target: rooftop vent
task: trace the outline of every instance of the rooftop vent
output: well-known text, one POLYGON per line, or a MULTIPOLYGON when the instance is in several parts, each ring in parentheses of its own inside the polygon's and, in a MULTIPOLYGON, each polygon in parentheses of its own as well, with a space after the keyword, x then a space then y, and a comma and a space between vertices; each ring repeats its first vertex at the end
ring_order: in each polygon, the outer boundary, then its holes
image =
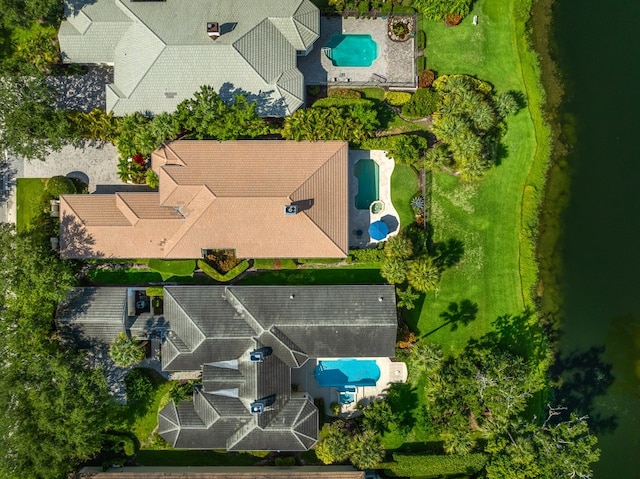
POLYGON ((284 211, 285 215, 296 215, 298 211, 297 205, 292 205, 294 204, 290 205, 286 205, 284 208, 284 211))
POLYGON ((250 404, 250 412, 253 414, 261 414, 264 412, 265 406, 264 402, 260 401, 256 401, 250 404))
POLYGON ((171 91, 165 91, 165 93, 164 93, 166 98, 171 99, 175 98, 177 94, 177 92, 171 91))
POLYGON ((249 358, 251 362, 263 362, 265 358, 271 354, 272 352, 272 348, 268 347, 264 347, 251 351, 249 354, 249 358))
POLYGON ((262 398, 255 401, 250 404, 250 412, 253 414, 262 414, 266 409, 268 407, 274 404, 276 399, 276 395, 271 395, 262 398))
POLYGON ((218 22, 208 22, 207 25, 207 34, 212 40, 216 40, 221 36, 219 24, 218 22))

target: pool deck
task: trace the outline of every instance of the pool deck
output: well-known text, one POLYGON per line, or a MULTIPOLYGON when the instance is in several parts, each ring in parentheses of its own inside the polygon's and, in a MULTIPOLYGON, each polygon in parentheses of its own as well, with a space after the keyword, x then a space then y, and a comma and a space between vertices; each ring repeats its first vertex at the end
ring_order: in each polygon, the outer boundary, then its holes
POLYGON ((313 50, 305 57, 298 57, 298 67, 303 74, 307 85, 375 86, 408 89, 415 89, 417 85, 417 76, 415 66, 415 37, 403 42, 396 42, 389 40, 387 32, 387 19, 382 17, 374 19, 360 19, 322 16, 320 24, 321 28, 320 38, 315 42, 313 50), (333 66, 332 61, 321 51, 334 33, 355 34, 369 34, 376 43, 378 50, 378 55, 370 67, 343 67, 333 66))
POLYGON ((368 233, 369 224, 381 220, 387 224, 390 232, 387 238, 397 235, 400 226, 398 214, 391 201, 391 177, 395 164, 394 160, 388 158, 384 150, 349 150, 349 248, 362 248, 374 246, 379 242, 371 239, 368 233), (371 213, 369 209, 362 210, 355 207, 355 198, 358 193, 358 179, 355 175, 355 164, 362 159, 371 159, 379 165, 379 200, 385 205, 379 213, 371 213), (362 231, 361 235, 357 234, 358 230, 362 231))
MULTIPOLYGON (((365 406, 376 400, 384 398, 389 387, 395 383, 404 383, 407 379, 407 368, 404 362, 395 362, 388 358, 355 358, 361 360, 375 360, 380 369, 381 375, 375 386, 356 386, 355 401, 347 405, 341 405, 341 417, 353 417, 362 414, 357 409, 357 403, 361 401, 365 406)), ((327 414, 330 414, 330 405, 334 402, 339 403, 339 393, 337 387, 320 387, 315 380, 314 370, 319 361, 324 359, 310 359, 300 368, 292 370, 291 382, 298 385, 298 391, 307 393, 314 398, 323 398, 327 414)), ((323 358, 327 360, 334 360, 337 358, 323 358)))

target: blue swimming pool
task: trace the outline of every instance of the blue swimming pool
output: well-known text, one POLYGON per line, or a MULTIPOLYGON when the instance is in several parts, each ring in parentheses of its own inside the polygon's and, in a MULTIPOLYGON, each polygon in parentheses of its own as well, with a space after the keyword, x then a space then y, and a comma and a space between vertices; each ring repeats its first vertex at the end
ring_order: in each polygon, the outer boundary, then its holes
POLYGON ((334 33, 330 38, 323 50, 334 66, 349 67, 369 67, 378 56, 377 45, 370 35, 350 34, 344 34, 334 33))
POLYGON ((340 359, 338 360, 324 360, 320 361, 314 370, 314 376, 319 386, 324 387, 334 387, 343 388, 348 385, 353 386, 375 386, 380 376, 380 370, 375 360, 340 359))

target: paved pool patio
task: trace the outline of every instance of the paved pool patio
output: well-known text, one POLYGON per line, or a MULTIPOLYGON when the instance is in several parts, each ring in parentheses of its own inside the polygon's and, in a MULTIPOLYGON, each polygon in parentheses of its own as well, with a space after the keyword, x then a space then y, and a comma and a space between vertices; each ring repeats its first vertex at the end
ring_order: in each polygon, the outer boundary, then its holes
POLYGON ((393 42, 388 37, 386 16, 373 19, 362 19, 335 17, 321 17, 321 29, 320 38, 315 42, 313 50, 305 57, 298 57, 298 67, 303 74, 307 85, 381 86, 408 89, 414 89, 418 86, 415 65, 415 37, 403 42, 393 42), (377 45, 378 53, 377 57, 370 67, 344 67, 334 66, 331 61, 322 51, 323 47, 328 43, 331 36, 336 33, 351 34, 369 34, 377 45))
MULTIPOLYGON (((408 374, 406 364, 402 362, 395 362, 388 358, 356 358, 360 360, 375 360, 380 369, 381 375, 375 386, 356 386, 355 400, 347 405, 341 405, 341 417, 348 417, 356 416, 361 413, 357 409, 357 403, 361 401, 365 406, 376 400, 384 398, 391 384, 406 382, 408 374)), ((291 383, 296 385, 299 393, 306 393, 314 398, 323 398, 327 413, 329 414, 331 402, 339 403, 339 393, 337 387, 320 387, 315 379, 314 370, 320 359, 310 359, 300 368, 291 370, 291 383)))
POLYGON ((362 248, 375 246, 379 241, 371 239, 368 233, 369 224, 381 220, 387 224, 390 232, 387 238, 397 235, 400 226, 398 214, 391 200, 391 177, 395 164, 394 160, 388 158, 384 150, 349 150, 349 248, 362 248), (359 181, 355 174, 355 166, 357 162, 364 159, 371 159, 377 163, 379 170, 379 199, 383 205, 383 209, 377 213, 372 213, 369 208, 364 210, 356 208, 356 197, 358 193, 358 185, 359 181))

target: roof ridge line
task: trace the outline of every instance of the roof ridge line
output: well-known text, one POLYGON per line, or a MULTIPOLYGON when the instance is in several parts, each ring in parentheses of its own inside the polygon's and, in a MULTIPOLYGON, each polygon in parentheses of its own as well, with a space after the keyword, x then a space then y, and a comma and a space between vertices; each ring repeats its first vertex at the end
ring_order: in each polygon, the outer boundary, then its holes
MULTIPOLYGON (((183 313, 188 320, 195 326, 198 331, 202 334, 203 338, 193 349, 189 348, 189 347, 181 337, 180 339, 189 349, 192 354, 207 338, 206 334, 202 330, 186 311, 178 299, 174 296, 169 293, 169 294, 177 306, 183 313)), ((171 329, 175 333, 176 332, 171 329)), ((176 335, 178 338, 180 337, 176 335)))
MULTIPOLYGON (((206 207, 195 217, 194 217, 190 224, 183 232, 175 242, 173 246, 164 252, 166 258, 168 254, 169 254, 180 244, 180 240, 194 227, 197 222, 204 214, 208 207, 206 207)), ((195 196, 197 197, 201 191, 206 190, 213 196, 213 199, 216 199, 216 197, 210 189, 206 188, 206 185, 202 185, 200 190, 195 196)), ((181 229, 178 229, 177 233, 181 231, 181 229)), ((180 186, 178 185, 176 189, 180 186)))

